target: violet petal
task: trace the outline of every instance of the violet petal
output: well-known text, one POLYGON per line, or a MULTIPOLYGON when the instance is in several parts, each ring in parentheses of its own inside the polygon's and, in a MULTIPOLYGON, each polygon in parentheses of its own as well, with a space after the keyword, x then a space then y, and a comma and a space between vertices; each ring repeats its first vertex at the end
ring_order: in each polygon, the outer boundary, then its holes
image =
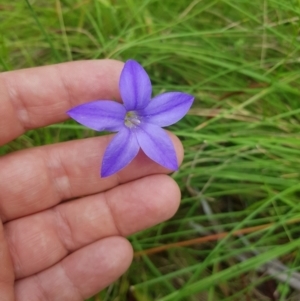
POLYGON ((119 86, 121 96, 125 107, 129 111, 140 109, 146 107, 151 99, 152 89, 151 82, 146 72, 140 64, 133 60, 128 60, 125 64, 120 77, 119 86))
POLYGON ((127 128, 123 127, 116 135, 112 140, 105 151, 102 163, 101 173, 101 177, 106 177, 111 175, 119 171, 131 162, 137 154, 140 148, 135 135, 127 128))
POLYGON ((152 99, 147 107, 139 111, 139 115, 143 117, 144 121, 163 127, 168 126, 175 123, 181 119, 188 111, 193 103, 194 97, 188 94, 179 92, 167 92, 159 95, 152 99))
POLYGON ((68 115, 79 123, 92 129, 97 131, 101 131, 105 130, 110 131, 118 131, 124 127, 124 122, 126 111, 123 105, 114 101, 106 100, 99 100, 77 106, 71 109, 67 113, 68 115))
POLYGON ((146 155, 154 161, 168 169, 173 170, 177 170, 178 168, 176 153, 172 142, 165 130, 162 129, 158 126, 151 124, 144 123, 136 129, 135 134, 136 132, 137 139, 140 146, 146 155))

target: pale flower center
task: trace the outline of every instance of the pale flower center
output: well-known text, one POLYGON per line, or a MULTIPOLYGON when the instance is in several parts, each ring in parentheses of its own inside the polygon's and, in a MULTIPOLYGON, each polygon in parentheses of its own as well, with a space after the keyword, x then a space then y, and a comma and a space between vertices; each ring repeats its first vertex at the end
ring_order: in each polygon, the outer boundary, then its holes
POLYGON ((135 127, 139 125, 140 125, 141 122, 138 115, 134 111, 130 111, 126 113, 124 122, 126 126, 130 128, 135 127))

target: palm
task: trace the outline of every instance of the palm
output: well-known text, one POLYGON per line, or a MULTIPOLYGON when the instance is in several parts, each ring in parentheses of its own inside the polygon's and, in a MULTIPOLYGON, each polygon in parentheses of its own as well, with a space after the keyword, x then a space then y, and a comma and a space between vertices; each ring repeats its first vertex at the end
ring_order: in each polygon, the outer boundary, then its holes
MULTIPOLYGON (((20 151, 0 158, 0 216, 3 223, 0 227, 0 300, 83 300, 94 294, 119 277, 128 267, 132 259, 132 249, 127 240, 123 237, 158 223, 170 217, 177 209, 180 194, 175 182, 164 174, 168 172, 151 161, 141 152, 130 165, 116 175, 102 180, 99 176, 99 168, 102 156, 111 136, 69 142, 20 151)), ((66 119, 65 112, 73 106, 86 101, 101 98, 110 99, 117 96, 117 82, 123 64, 115 61, 93 61, 71 63, 0 74, 0 145, 12 140, 25 130, 43 126, 66 119)), ((176 138, 171 136, 181 159, 182 156, 181 145, 176 138)))

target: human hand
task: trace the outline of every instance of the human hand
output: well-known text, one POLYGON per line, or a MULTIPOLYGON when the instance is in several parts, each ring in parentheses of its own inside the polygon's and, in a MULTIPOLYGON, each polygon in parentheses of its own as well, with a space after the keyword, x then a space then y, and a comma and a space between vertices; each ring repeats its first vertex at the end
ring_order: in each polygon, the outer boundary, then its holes
MULTIPOLYGON (((93 295, 118 278, 130 265, 133 253, 131 246, 124 237, 170 218, 177 210, 180 198, 179 188, 173 180, 166 175, 169 171, 150 160, 142 152, 125 168, 117 174, 107 178, 100 178, 99 171, 102 156, 112 136, 110 135, 23 150, 4 156, 0 158, 0 250, 0 301, 73 300, 83 300, 93 295)), ((27 130, 44 126, 67 119, 66 111, 77 105, 91 100, 120 98, 118 92, 118 82, 123 63, 104 59, 103 61, 82 61, 10 72, 0 74, 0 145, 10 141, 27 130)), ((181 143, 176 137, 170 134, 180 162, 183 155, 181 143)))

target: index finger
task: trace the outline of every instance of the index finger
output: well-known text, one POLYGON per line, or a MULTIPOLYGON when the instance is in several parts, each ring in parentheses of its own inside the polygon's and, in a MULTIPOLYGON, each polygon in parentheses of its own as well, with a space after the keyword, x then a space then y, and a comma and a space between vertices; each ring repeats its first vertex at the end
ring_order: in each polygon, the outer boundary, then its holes
POLYGON ((73 106, 89 101, 99 99, 119 99, 118 83, 120 74, 123 67, 123 63, 115 60, 93 60, 89 61, 80 61, 8 72, 0 73, 0 145, 10 141, 30 129, 36 128, 63 121, 68 118, 65 112, 73 106))

